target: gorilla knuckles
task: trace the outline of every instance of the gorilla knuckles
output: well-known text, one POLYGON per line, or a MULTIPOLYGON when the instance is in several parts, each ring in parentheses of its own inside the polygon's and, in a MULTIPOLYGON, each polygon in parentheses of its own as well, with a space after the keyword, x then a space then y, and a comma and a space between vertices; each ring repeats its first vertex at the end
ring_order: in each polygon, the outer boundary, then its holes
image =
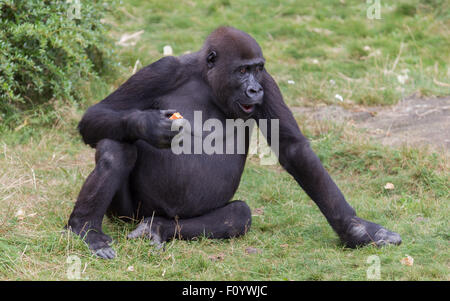
POLYGON ((176 112, 176 110, 154 110, 150 111, 137 111, 133 112, 124 119, 125 125, 129 136, 135 139, 141 139, 146 141, 157 148, 166 148, 170 147, 172 138, 179 132, 171 131, 173 120, 169 120, 170 116, 176 112))
MULTIPOLYGON (((200 51, 178 57, 165 57, 152 64, 141 69, 105 99, 88 109, 79 124, 79 131, 86 143, 96 148, 96 166, 83 185, 68 222, 68 228, 83 238, 93 253, 102 258, 112 258, 116 255, 109 246, 110 238, 102 232, 102 222, 104 215, 115 216, 128 220, 142 219, 144 224, 130 234, 130 238, 146 235, 160 244, 174 237, 188 239, 204 235, 213 238, 228 238, 246 234, 251 224, 251 211, 245 202, 231 200, 239 185, 247 154, 216 154, 176 155, 170 151, 160 150, 169 146, 171 139, 178 133, 170 131, 172 122, 169 118, 177 109, 187 120, 192 119, 193 111, 201 111, 205 119, 215 118, 223 122, 228 118, 253 118, 257 121, 277 119, 279 123, 279 160, 284 169, 291 175, 316 204, 334 230, 346 245, 354 247, 373 243, 377 245, 402 243, 400 236, 376 224, 361 219, 357 216, 310 147, 308 141, 301 132, 292 113, 285 103, 277 84, 264 67, 264 58, 260 47, 254 39, 246 33, 230 27, 220 27, 209 35, 200 51)), ((268 143, 272 143, 271 123, 269 121, 266 136, 268 143)))

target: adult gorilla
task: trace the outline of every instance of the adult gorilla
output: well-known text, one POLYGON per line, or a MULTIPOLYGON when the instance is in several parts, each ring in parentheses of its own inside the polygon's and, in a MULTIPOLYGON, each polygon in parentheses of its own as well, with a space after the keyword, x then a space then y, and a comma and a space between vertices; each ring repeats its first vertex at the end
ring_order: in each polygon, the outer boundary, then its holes
MULTIPOLYGON (((105 214, 144 220, 128 237, 146 236, 158 245, 174 237, 189 239, 203 235, 213 238, 227 238, 245 234, 249 229, 251 222, 251 211, 243 201, 230 201, 238 187, 245 163, 247 154, 187 154, 175 155, 170 148, 171 140, 178 132, 171 131, 172 121, 167 118, 176 110, 192 123, 193 111, 202 111, 203 119, 216 118, 224 122, 228 119, 279 119, 279 161, 319 207, 331 226, 347 246, 352 247, 373 243, 377 245, 402 243, 400 236, 378 225, 359 218, 321 164, 301 132, 291 112, 284 102, 278 86, 264 67, 264 59, 260 47, 254 39, 246 33, 230 27, 220 27, 210 34, 200 51, 178 57, 166 57, 140 70, 104 100, 88 109, 78 126, 84 142, 96 148, 96 167, 84 183, 67 226, 83 238, 93 252, 103 258, 115 258, 115 252, 110 246, 111 238, 102 232, 101 224, 105 214)), ((271 143, 270 123, 266 139, 271 143)))

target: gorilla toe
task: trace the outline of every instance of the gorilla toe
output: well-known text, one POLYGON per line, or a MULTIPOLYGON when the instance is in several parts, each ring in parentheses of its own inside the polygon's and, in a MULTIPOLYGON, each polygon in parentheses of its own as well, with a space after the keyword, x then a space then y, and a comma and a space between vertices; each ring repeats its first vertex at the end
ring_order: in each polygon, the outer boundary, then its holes
POLYGON ((127 235, 127 239, 133 239, 141 237, 145 237, 151 240, 149 244, 156 246, 157 250, 158 249, 164 248, 165 239, 161 238, 161 223, 162 223, 160 219, 156 217, 152 218, 148 218, 144 219, 144 221, 140 223, 136 229, 127 235))

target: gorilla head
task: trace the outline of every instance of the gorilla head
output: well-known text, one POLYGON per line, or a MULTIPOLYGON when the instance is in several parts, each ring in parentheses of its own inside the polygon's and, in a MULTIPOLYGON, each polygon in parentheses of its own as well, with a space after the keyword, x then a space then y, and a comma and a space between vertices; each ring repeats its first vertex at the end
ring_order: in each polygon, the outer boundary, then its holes
POLYGON ((250 117, 255 110, 255 106, 262 104, 264 92, 262 83, 264 68, 264 60, 260 46, 251 36, 246 33, 231 27, 220 27, 210 34, 206 40, 201 52, 202 63, 206 65, 205 72, 206 79, 213 91, 217 104, 225 114, 231 118, 241 118, 246 119, 250 117))

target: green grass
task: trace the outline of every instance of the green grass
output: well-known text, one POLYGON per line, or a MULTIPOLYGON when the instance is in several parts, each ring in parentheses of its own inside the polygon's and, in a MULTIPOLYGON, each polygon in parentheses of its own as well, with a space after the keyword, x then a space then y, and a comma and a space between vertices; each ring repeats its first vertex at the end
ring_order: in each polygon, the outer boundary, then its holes
MULTIPOLYGON (((94 151, 83 144, 75 128, 85 107, 57 103, 51 117, 42 112, 34 112, 13 128, 0 123, 0 280, 67 280, 68 256, 75 255, 81 259, 81 279, 105 280, 366 280, 367 256, 376 255, 381 259, 381 280, 450 280, 449 170, 448 154, 410 148, 393 149, 380 146, 356 128, 311 120, 306 116, 297 116, 302 129, 322 161, 360 216, 381 224, 401 234, 404 242, 400 247, 345 249, 315 205, 291 177, 278 166, 260 166, 255 158, 249 159, 236 198, 246 201, 252 209, 263 207, 263 214, 254 216, 251 231, 242 238, 223 240, 200 239, 189 242, 176 240, 167 244, 165 253, 157 251, 144 240, 126 240, 126 236, 135 226, 105 219, 104 231, 113 237, 118 257, 111 261, 100 260, 90 255, 86 246, 76 237, 61 234, 83 182, 94 166, 94 151), (414 266, 401 265, 400 261, 407 254, 414 258, 414 266), (246 254, 247 247, 259 248, 260 253, 246 254), (394 183, 396 189, 387 191, 383 187, 388 182, 394 183), (223 260, 213 261, 208 257, 224 254, 223 260), (23 218, 15 216, 20 209, 24 212, 23 218), (134 271, 126 270, 133 265, 134 271)), ((346 0, 344 5, 337 1, 296 2, 250 1, 182 1, 153 1, 133 0, 118 8, 106 21, 112 24, 111 35, 118 39, 123 34, 145 30, 135 47, 118 48, 116 53, 122 67, 112 83, 94 83, 94 91, 87 91, 86 103, 96 103, 130 75, 137 59, 145 65, 161 57, 163 45, 172 45, 175 55, 199 49, 206 35, 218 25, 229 24, 251 33, 261 45, 267 60, 267 69, 277 78, 288 105, 309 105, 335 103, 334 94, 344 95, 345 105, 379 105, 395 103, 403 96, 416 92, 426 95, 449 95, 449 88, 435 83, 449 83, 449 57, 448 10, 442 9, 438 1, 413 1, 407 2, 382 1, 382 20, 367 20, 365 2, 346 0), (402 69, 409 69, 409 81, 402 86, 396 77, 402 69), (292 78, 296 85, 286 84, 292 78)))
POLYGON ((118 10, 115 19, 108 19, 113 27, 112 33, 117 39, 124 34, 145 30, 136 46, 119 49, 122 64, 131 72, 137 59, 144 65, 148 64, 161 57, 163 47, 168 44, 173 47, 175 55, 198 50, 209 33, 219 25, 232 25, 251 34, 260 43, 267 61, 267 68, 277 79, 288 103, 292 105, 313 105, 317 103, 336 103, 335 94, 343 95, 346 104, 383 105, 396 103, 400 99, 415 92, 425 96, 450 94, 450 73, 448 68, 450 41, 450 8, 447 1, 432 0, 394 1, 382 1, 381 20, 366 18, 367 4, 363 1, 345 1, 345 5, 338 1, 155 1, 132 0, 118 10), (403 85, 397 79, 407 68, 409 78, 403 85), (288 85, 287 80, 294 80, 296 85, 288 85), (336 83, 330 85, 330 79, 336 83))
POLYGON ((223 241, 203 239, 190 242, 176 240, 169 243, 165 252, 158 252, 144 240, 126 241, 126 235, 135 226, 105 219, 104 231, 114 238, 118 257, 112 261, 104 261, 91 256, 87 248, 79 239, 59 234, 73 207, 74 201, 84 180, 93 167, 93 150, 81 144, 75 132, 65 133, 72 126, 49 130, 44 128, 39 140, 12 147, 4 144, 0 156, 0 168, 4 171, 1 176, 0 279, 66 279, 66 260, 69 255, 78 255, 82 262, 83 278, 96 279, 140 279, 157 280, 168 279, 239 280, 262 279, 279 280, 318 279, 365 280, 368 255, 378 255, 381 259, 381 279, 427 280, 434 279, 448 280, 449 248, 449 186, 448 163, 444 156, 411 149, 394 150, 382 147, 360 138, 356 129, 326 124, 316 126, 312 123, 306 126, 312 145, 360 216, 374 221, 402 234, 403 244, 398 247, 375 248, 371 247, 354 250, 344 249, 314 204, 280 166, 263 167, 253 158, 248 163, 239 189, 235 198, 244 200, 254 209, 263 207, 263 215, 254 216, 252 229, 245 237, 223 241), (407 254, 416 259, 413 267, 401 265, 400 260, 407 254), (248 246, 258 248, 262 253, 248 255, 245 251, 248 246), (395 184, 395 190, 387 191, 382 188, 387 181, 395 184), (209 256, 225 254, 223 261, 212 261, 209 256), (26 216, 22 220, 14 216, 21 208, 26 216), (128 266, 134 266, 135 272, 127 271, 128 266))

